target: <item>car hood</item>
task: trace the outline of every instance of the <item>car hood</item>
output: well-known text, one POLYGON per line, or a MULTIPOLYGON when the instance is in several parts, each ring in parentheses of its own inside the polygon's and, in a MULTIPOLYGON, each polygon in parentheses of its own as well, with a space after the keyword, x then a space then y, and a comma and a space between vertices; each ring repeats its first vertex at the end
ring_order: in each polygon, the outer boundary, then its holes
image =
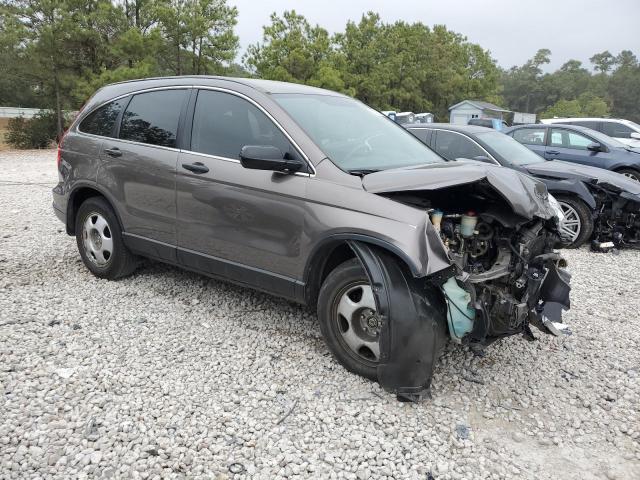
POLYGON ((528 172, 536 176, 540 176, 551 177, 564 180, 571 179, 582 181, 588 183, 593 183, 605 185, 611 185, 622 191, 627 192, 633 195, 640 195, 640 183, 630 179, 621 174, 605 169, 556 160, 553 160, 534 164, 524 165, 528 172))
POLYGON ((547 219, 553 217, 555 213, 548 200, 548 193, 543 183, 517 171, 480 162, 457 161, 444 163, 432 164, 416 167, 386 170, 366 175, 363 179, 363 188, 372 193, 387 193, 407 191, 437 190, 449 187, 483 181, 488 182, 508 203, 516 214, 529 219, 536 217, 547 219))

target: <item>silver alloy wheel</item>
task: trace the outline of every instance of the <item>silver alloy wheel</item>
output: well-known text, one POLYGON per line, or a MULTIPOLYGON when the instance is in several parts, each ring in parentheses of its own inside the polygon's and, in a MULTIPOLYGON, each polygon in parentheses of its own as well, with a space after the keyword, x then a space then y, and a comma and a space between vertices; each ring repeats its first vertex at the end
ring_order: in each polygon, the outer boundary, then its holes
POLYGON ((100 213, 92 212, 85 219, 82 232, 83 244, 85 249, 86 257, 96 265, 100 267, 107 265, 112 257, 113 251, 113 240, 110 226, 104 217, 100 213))
POLYGON ((640 182, 640 178, 635 174, 631 172, 624 172, 623 175, 637 182, 640 182))
POLYGON ((559 200, 559 204, 565 217, 560 226, 560 232, 561 236, 566 242, 573 243, 579 237, 582 227, 580 218, 577 211, 570 205, 559 200))
POLYGON ((370 362, 378 362, 380 357, 379 338, 381 327, 381 320, 377 314, 375 301, 371 287, 368 283, 359 282, 348 286, 344 289, 334 310, 335 320, 343 341, 351 351, 364 360, 370 362))

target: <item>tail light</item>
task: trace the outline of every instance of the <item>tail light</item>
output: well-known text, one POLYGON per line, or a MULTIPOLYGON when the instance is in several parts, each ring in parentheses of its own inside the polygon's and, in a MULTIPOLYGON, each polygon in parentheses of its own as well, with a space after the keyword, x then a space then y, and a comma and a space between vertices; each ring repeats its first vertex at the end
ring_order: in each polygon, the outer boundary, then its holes
POLYGON ((67 132, 68 131, 65 131, 60 138, 57 148, 57 166, 59 169, 62 159, 62 150, 64 138, 67 132))

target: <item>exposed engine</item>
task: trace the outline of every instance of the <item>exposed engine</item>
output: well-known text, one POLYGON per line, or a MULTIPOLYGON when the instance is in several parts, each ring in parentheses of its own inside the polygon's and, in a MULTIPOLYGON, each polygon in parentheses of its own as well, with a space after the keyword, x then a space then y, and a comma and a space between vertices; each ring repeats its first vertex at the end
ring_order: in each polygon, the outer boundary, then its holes
POLYGON ((485 345, 501 337, 522 332, 530 336, 529 324, 533 323, 542 329, 553 328, 553 322, 560 312, 560 306, 553 312, 545 312, 545 300, 563 303, 568 307, 568 273, 560 269, 566 266, 564 259, 553 250, 558 238, 553 224, 556 220, 535 220, 517 229, 505 227, 489 215, 468 212, 464 214, 446 214, 438 210, 431 210, 430 215, 432 223, 440 232, 441 237, 459 271, 455 278, 451 278, 442 286, 450 306, 450 328, 453 338, 473 344, 485 345))
POLYGON ((640 248, 640 201, 625 198, 619 191, 613 191, 613 187, 608 188, 598 185, 598 190, 593 193, 597 203, 597 214, 595 220, 592 249, 605 251, 611 248, 640 248))

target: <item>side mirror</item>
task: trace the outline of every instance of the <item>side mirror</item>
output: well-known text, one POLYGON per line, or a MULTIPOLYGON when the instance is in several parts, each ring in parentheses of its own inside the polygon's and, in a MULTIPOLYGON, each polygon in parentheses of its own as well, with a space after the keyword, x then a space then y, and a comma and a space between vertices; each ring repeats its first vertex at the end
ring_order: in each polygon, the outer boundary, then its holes
POLYGON ((636 139, 640 139, 640 133, 636 132, 632 132, 631 134, 630 132, 630 138, 636 139))
POLYGON ((594 142, 592 143, 591 143, 587 146, 587 150, 595 152, 599 152, 603 151, 603 148, 601 144, 594 142))
POLYGON ((241 149, 240 158, 241 164, 244 168, 251 169, 273 171, 288 173, 292 173, 298 171, 303 167, 303 163, 296 159, 287 158, 279 148, 267 145, 246 145, 241 149))

